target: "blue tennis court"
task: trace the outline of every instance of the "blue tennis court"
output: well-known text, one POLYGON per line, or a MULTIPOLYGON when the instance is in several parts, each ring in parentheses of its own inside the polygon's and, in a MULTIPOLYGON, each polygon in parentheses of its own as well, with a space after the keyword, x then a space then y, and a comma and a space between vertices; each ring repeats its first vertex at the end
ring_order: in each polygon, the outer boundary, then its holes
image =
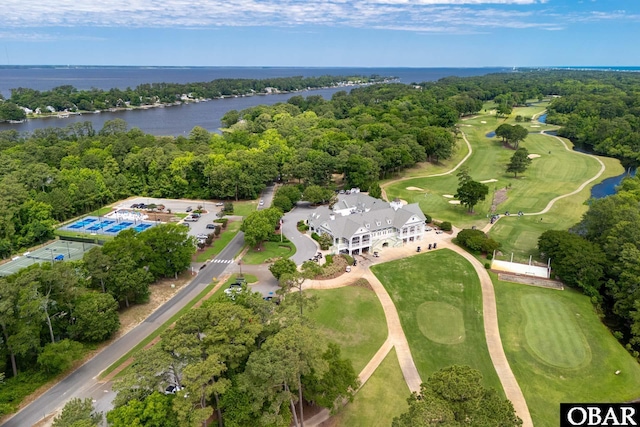
POLYGON ((137 232, 141 232, 154 226, 156 222, 146 221, 134 221, 130 219, 127 220, 123 219, 87 217, 83 219, 61 227, 62 230, 71 231, 78 233, 78 235, 87 234, 91 234, 116 235, 123 230, 128 229, 132 229, 137 232))
POLYGON ((121 222, 105 230, 108 233, 112 233, 116 234, 134 224, 133 222, 121 222))
POLYGON ((153 226, 153 224, 146 223, 143 223, 139 224, 135 227, 133 229, 138 232, 144 231, 145 230, 153 226))
POLYGON ((86 229, 90 231, 94 231, 101 230, 112 224, 116 222, 115 220, 104 220, 96 224, 86 228, 86 229))
POLYGON ((83 228, 88 225, 96 221, 96 219, 90 218, 86 218, 86 219, 79 221, 68 227, 71 229, 78 229, 83 228))

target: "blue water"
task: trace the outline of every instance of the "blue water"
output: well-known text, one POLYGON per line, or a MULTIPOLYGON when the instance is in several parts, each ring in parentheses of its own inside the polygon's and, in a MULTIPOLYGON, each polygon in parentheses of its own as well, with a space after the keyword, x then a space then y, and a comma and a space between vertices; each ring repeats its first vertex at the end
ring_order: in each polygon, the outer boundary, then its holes
POLYGON ((634 169, 628 173, 626 172, 618 176, 605 179, 600 183, 591 188, 591 197, 596 199, 605 197, 611 195, 615 194, 617 192, 617 188, 625 177, 630 176, 636 176, 636 170, 634 169))
MULTIPOLYGON (((60 85, 71 85, 81 90, 95 88, 102 89, 135 87, 140 84, 163 82, 181 83, 209 81, 221 78, 253 78, 258 79, 294 76, 345 75, 367 75, 394 76, 402 83, 419 83, 451 76, 463 77, 510 71, 510 68, 353 68, 241 67, 192 67, 188 68, 134 67, 78 67, 74 68, 28 67, 22 68, 0 67, 0 93, 9 98, 11 88, 26 87, 39 90, 49 90, 60 85)), ((211 132, 218 132, 221 125, 220 119, 231 109, 240 110, 262 104, 270 105, 288 100, 293 94, 274 95, 233 98, 166 108, 112 112, 62 118, 32 119, 19 124, 0 123, 0 130, 14 130, 26 132, 48 127, 64 127, 75 122, 90 121, 96 130, 100 130, 106 121, 120 118, 126 121, 130 128, 138 128, 146 133, 171 136, 186 135, 197 125, 211 132)), ((344 88, 332 88, 298 93, 303 96, 319 95, 327 99, 344 88)))
POLYGON ((546 113, 541 115, 537 118, 538 122, 542 123, 546 123, 547 114, 546 113))

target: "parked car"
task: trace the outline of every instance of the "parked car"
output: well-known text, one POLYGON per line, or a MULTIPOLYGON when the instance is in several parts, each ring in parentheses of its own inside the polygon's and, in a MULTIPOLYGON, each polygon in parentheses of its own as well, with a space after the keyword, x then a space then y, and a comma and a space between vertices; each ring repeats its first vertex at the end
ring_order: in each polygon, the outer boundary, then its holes
POLYGON ((238 292, 241 292, 242 290, 242 284, 237 282, 235 283, 230 284, 229 288, 225 289, 225 294, 230 295, 232 295, 238 292))
POLYGON ((260 200, 259 205, 262 206, 264 205, 264 200, 260 200))
POLYGON ((195 237, 198 239, 206 239, 208 236, 205 234, 199 234, 195 237))
POLYGON ((164 392, 164 394, 168 395, 170 394, 174 394, 182 389, 180 386, 172 385, 168 385, 170 386, 167 386, 164 392))
POLYGON ((347 274, 349 272, 351 272, 351 266, 346 266, 345 272, 346 270, 347 274))
POLYGON ((219 202, 215 203, 215 206, 224 206, 224 203, 222 202, 219 202))
POLYGON ((419 245, 416 250, 417 252, 421 252, 421 248, 419 245))
POLYGON ((185 211, 187 212, 191 212, 193 210, 191 206, 190 206, 188 207, 187 207, 185 211))
POLYGON ((379 257, 379 253, 376 251, 377 252, 373 252, 373 257, 379 257))
POLYGON ((215 229, 215 224, 207 224, 206 227, 206 229, 215 229))

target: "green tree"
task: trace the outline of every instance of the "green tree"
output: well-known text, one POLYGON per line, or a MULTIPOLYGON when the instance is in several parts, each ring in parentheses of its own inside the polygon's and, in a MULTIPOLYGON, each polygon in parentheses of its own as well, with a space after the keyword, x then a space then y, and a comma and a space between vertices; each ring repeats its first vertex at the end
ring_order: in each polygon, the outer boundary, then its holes
POLYGON ((104 293, 87 292, 76 299, 73 314, 75 320, 73 324, 69 329, 70 336, 75 339, 85 342, 101 342, 111 337, 120 328, 120 323, 118 313, 118 304, 112 295, 104 293))
POLYGON ((479 202, 485 200, 485 199, 489 192, 489 187, 486 185, 472 180, 468 180, 460 184, 457 190, 455 197, 460 201, 462 205, 467 207, 469 212, 473 212, 474 206, 479 202))
POLYGON ((270 236, 274 231, 277 224, 282 216, 282 211, 277 208, 262 209, 264 210, 255 211, 248 215, 244 220, 241 229, 244 233, 245 242, 251 246, 254 247, 260 244, 270 236))
POLYGON ((292 204, 290 199, 284 195, 276 194, 272 201, 272 206, 277 208, 280 209, 284 214, 284 212, 288 212, 293 208, 293 204, 292 204))
POLYGON ((538 239, 538 249, 545 258, 551 258, 551 269, 567 286, 581 288, 586 295, 599 299, 600 295, 598 291, 602 285, 604 274, 605 255, 598 246, 579 236, 566 231, 552 230, 547 230, 538 239))
POLYGON ((514 174, 516 178, 518 173, 524 173, 532 161, 526 148, 521 147, 516 150, 512 156, 509 163, 507 167, 507 172, 511 173, 512 171, 514 174))
POLYGON ((306 399, 328 409, 333 413, 341 407, 341 404, 347 401, 351 402, 356 391, 360 385, 358 377, 350 360, 342 358, 340 349, 338 345, 334 343, 329 343, 327 348, 322 357, 327 363, 328 369, 321 378, 316 376, 314 372, 304 377, 303 382, 306 399))
POLYGON ((81 356, 83 347, 80 343, 68 339, 64 339, 55 343, 49 343, 45 345, 37 360, 39 366, 46 372, 52 374, 57 374, 67 370, 72 367, 73 362, 81 356))
POLYGON ((303 200, 307 201, 313 204, 320 204, 325 203, 330 200, 334 193, 330 189, 323 188, 317 185, 309 185, 304 191, 302 196, 303 200))
POLYGON ((105 278, 108 277, 108 270, 110 266, 110 258, 105 254, 100 246, 93 247, 83 255, 83 265, 93 285, 98 286, 99 285, 103 293, 106 292, 105 283, 105 278))
POLYGON ((286 274, 291 274, 296 272, 297 268, 296 263, 289 259, 279 259, 269 266, 269 269, 275 278, 279 280, 282 275, 286 274))
POLYGON ((54 418, 52 426, 55 427, 98 427, 102 421, 103 417, 102 413, 98 413, 94 412, 93 402, 91 398, 87 398, 83 400, 78 398, 73 398, 66 403, 60 415, 54 418))
POLYGON ((369 196, 379 199, 382 199, 382 190, 378 182, 376 182, 369 187, 369 193, 368 191, 369 196))
POLYGON ((148 265, 149 271, 156 278, 174 276, 176 279, 178 273, 183 271, 190 266, 192 256, 195 251, 195 237, 189 236, 185 228, 177 224, 162 224, 150 228, 139 234, 139 238, 145 246, 149 248, 148 265))
POLYGON ((408 400, 410 410, 393 420, 393 427, 423 427, 441 425, 491 427, 496 426, 509 427, 522 425, 522 421, 517 417, 510 401, 500 398, 495 390, 486 388, 482 384, 482 376, 480 372, 467 366, 454 365, 440 370, 431 375, 421 386, 420 394, 413 393, 408 400))

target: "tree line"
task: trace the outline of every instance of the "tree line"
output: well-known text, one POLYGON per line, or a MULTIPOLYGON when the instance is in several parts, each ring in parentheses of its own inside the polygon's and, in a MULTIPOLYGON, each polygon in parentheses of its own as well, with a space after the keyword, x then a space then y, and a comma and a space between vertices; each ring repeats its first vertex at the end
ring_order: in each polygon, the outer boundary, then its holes
POLYGON ((636 358, 639 356, 640 344, 640 262, 640 179, 635 177, 624 180, 617 194, 591 201, 589 209, 578 224, 567 231, 548 231, 542 234, 537 247, 545 258, 550 257, 552 270, 566 285, 581 289, 604 314, 604 321, 614 334, 636 358))
POLYGON ((66 111, 100 111, 114 108, 148 106, 148 105, 178 103, 196 99, 211 99, 229 96, 264 94, 274 91, 288 92, 337 86, 349 82, 353 84, 367 84, 385 81, 387 78, 375 75, 369 76, 326 76, 306 77, 299 76, 263 79, 218 79, 207 82, 197 82, 181 84, 175 83, 153 83, 141 84, 134 88, 104 90, 100 89, 80 90, 70 85, 59 86, 47 91, 41 91, 23 87, 11 89, 11 96, 4 103, 0 96, 0 120, 19 120, 27 117, 22 107, 34 111, 39 110, 44 113, 66 111))
POLYGON ((0 278, 0 370, 8 379, 0 391, 0 414, 11 412, 22 397, 32 391, 29 384, 37 386, 44 379, 69 369, 72 363, 94 344, 110 338, 119 328, 118 310, 129 305, 148 301, 150 284, 161 278, 174 276, 188 267, 195 249, 194 237, 188 237, 185 228, 176 224, 161 224, 139 233, 127 229, 101 247, 95 247, 86 253, 81 261, 75 261, 35 264, 10 276, 0 278))

